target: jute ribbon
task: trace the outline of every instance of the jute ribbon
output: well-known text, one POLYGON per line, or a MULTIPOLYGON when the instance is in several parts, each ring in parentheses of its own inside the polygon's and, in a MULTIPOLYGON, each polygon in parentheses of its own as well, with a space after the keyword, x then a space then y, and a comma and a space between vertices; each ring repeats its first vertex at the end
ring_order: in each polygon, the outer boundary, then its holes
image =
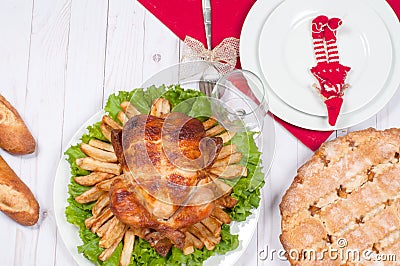
POLYGON ((182 61, 202 60, 221 63, 216 65, 216 67, 220 73, 225 74, 235 68, 239 54, 239 39, 231 37, 225 39, 218 45, 214 49, 210 50, 206 49, 204 45, 199 41, 189 36, 186 36, 184 41, 185 45, 183 53, 182 61))

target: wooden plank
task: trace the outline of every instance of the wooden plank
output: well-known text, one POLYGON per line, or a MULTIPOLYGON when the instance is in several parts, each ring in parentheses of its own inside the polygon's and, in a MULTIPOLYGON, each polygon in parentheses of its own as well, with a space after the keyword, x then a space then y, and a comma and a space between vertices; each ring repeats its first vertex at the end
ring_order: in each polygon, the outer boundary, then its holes
POLYGON ((238 260, 235 264, 236 265, 257 265, 258 258, 257 255, 257 238, 257 230, 256 230, 244 254, 238 260))
MULTIPOLYGON (((66 79, 65 106, 62 142, 63 151, 68 148, 67 145, 71 138, 79 127, 90 117, 102 108, 105 58, 105 53, 107 26, 108 0, 95 1, 91 0, 83 0, 79 1, 72 1, 71 7, 71 11, 66 79)), ((55 260, 57 265, 76 265, 64 244, 60 236, 57 231, 56 250, 55 260)))
POLYGON ((348 132, 352 132, 356 131, 361 130, 372 127, 372 128, 376 128, 377 126, 377 116, 375 115, 370 118, 356 125, 349 128, 348 127, 348 132))
POLYGON ((145 80, 163 69, 179 62, 179 53, 180 41, 175 35, 156 18, 139 4, 133 1, 110 1, 109 12, 105 76, 104 95, 106 100, 109 94, 119 90, 130 90, 141 85, 145 80))
POLYGON ((105 73, 104 88, 104 100, 105 102, 110 94, 120 90, 130 90, 138 86, 142 83, 143 73, 144 29, 144 18, 145 10, 137 1, 127 0, 120 0, 118 1, 110 1, 109 5, 108 20, 107 40, 105 73))
POLYGON ((385 129, 389 128, 394 127, 400 128, 400 110, 399 106, 400 100, 400 88, 399 88, 394 96, 387 105, 386 105, 384 109, 379 112, 377 116, 377 127, 380 129, 385 129))
POLYGON ((33 155, 32 160, 23 160, 21 175, 29 177, 32 181, 31 188, 37 196, 41 209, 41 218, 38 226, 32 231, 23 235, 18 235, 15 258, 15 265, 46 265, 55 261, 56 234, 56 226, 52 211, 52 198, 49 193, 53 188, 53 181, 58 161, 61 155, 61 143, 63 119, 67 53, 70 15, 70 0, 61 0, 57 1, 47 0, 36 0, 34 5, 32 23, 32 29, 26 102, 27 123, 31 125, 32 131, 37 140, 39 150, 33 155))
MULTIPOLYGON (((258 253, 267 247, 270 249, 274 249, 278 250, 282 248, 279 240, 281 219, 280 215, 279 206, 282 197, 286 190, 290 185, 295 177, 298 163, 302 163, 298 159, 298 149, 299 141, 278 123, 275 123, 276 127, 276 147, 274 161, 270 174, 269 180, 264 189, 265 200, 262 205, 263 210, 258 225, 258 253)), ((259 265, 268 265, 272 262, 268 259, 264 261, 259 260, 259 265)))
POLYGON ((144 28, 145 26, 144 35, 143 64, 143 80, 144 82, 149 78, 158 72, 172 65, 179 63, 180 59, 180 39, 173 33, 153 15, 147 11, 145 13, 144 28))
MULTIPOLYGON (((56 257, 54 263, 54 265, 61 266, 71 266, 78 265, 68 251, 68 250, 61 238, 59 234, 58 235, 57 240, 57 244, 56 257)), ((90 264, 89 260, 88 263, 90 264)))
POLYGON ((298 168, 302 166, 305 162, 309 160, 309 159, 314 153, 314 152, 302 143, 299 140, 297 148, 297 166, 298 168))
POLYGON ((341 129, 336 131, 336 137, 341 137, 347 135, 349 133, 348 128, 343 128, 345 129, 341 129))
MULTIPOLYGON (((32 10, 33 0, 23 0, 19 1, 0 1, 0 92, 18 111, 24 120, 28 114, 25 111, 25 100, 30 39, 32 10)), ((29 235, 33 230, 19 225, 2 213, 0 213, 0 223, 3 227, 0 231, 0 247, 2 247, 0 254, 0 260, 2 265, 18 265, 18 245, 17 241, 21 235, 29 235)), ((11 167, 29 187, 34 182, 29 176, 21 175, 21 158, 26 159, 28 157, 13 156, 5 152, 1 152, 1 154, 11 167)), ((24 256, 33 255, 33 249, 28 249, 24 256)), ((26 126, 31 127, 28 122, 26 126)), ((28 156, 29 161, 32 156, 28 156)))
POLYGON ((66 145, 79 127, 90 117, 102 109, 105 59, 105 54, 107 27, 108 0, 95 1, 86 0, 82 1, 72 1, 71 14, 66 81, 65 106, 63 132, 63 148, 67 148, 66 145))

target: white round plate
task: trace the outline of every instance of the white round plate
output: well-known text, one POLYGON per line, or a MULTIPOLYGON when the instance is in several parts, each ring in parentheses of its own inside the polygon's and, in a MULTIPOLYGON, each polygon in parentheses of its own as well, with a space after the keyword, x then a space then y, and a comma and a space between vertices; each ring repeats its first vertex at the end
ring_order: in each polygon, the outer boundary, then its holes
MULTIPOLYGON (((240 50, 242 67, 252 71, 261 77, 267 90, 269 101, 269 106, 272 113, 288 123, 304 128, 323 131, 336 130, 353 126, 371 117, 384 107, 394 94, 400 83, 400 61, 394 59, 392 62, 390 73, 388 78, 379 94, 368 104, 361 108, 351 113, 340 115, 335 126, 329 126, 326 117, 311 115, 300 111, 290 106, 280 99, 278 95, 269 87, 260 65, 259 49, 260 35, 263 27, 270 14, 281 4, 284 3, 284 0, 258 0, 254 5, 250 11, 246 19, 242 29, 240 50)), ((364 0, 363 3, 373 9, 383 22, 391 38, 391 45, 393 49, 393 58, 398 58, 400 51, 400 25, 397 17, 386 1, 374 0, 364 0)), ((371 80, 375 77, 370 77, 371 80)))
MULTIPOLYGON (((57 227, 67 249, 77 263, 77 264, 90 266, 94 264, 77 252, 77 247, 83 244, 82 240, 79 237, 78 228, 66 221, 65 210, 67 206, 67 200, 69 196, 68 191, 68 186, 71 177, 69 164, 64 155, 59 162, 55 178, 53 191, 54 199, 54 210, 57 227)), ((233 265, 240 257, 244 252, 249 244, 256 229, 259 216, 260 208, 254 210, 252 214, 243 222, 231 222, 231 234, 239 234, 239 246, 236 250, 231 251, 224 255, 219 255, 213 256, 204 262, 204 265, 233 265)), ((271 116, 266 116, 263 133, 266 132, 268 138, 264 138, 263 144, 265 149, 271 151, 262 154, 263 163, 269 167, 264 168, 265 176, 269 170, 273 160, 275 145, 275 136, 274 121, 271 116)), ((81 136, 87 132, 86 128, 102 119, 104 112, 100 111, 83 124, 68 143, 67 148, 80 142, 81 136)), ((260 204, 263 202, 261 199, 260 204)))
POLYGON ((321 116, 326 116, 327 111, 317 92, 311 85, 318 82, 311 73, 310 68, 316 65, 311 34, 311 21, 316 17, 323 14, 330 18, 337 17, 343 20, 343 24, 338 30, 338 45, 341 63, 352 68, 346 80, 351 86, 345 93, 345 100, 341 110, 341 114, 346 114, 359 109, 369 103, 380 91, 388 78, 392 65, 392 46, 390 36, 382 20, 372 7, 365 5, 363 0, 338 0, 334 1, 296 0, 287 0, 273 11, 267 20, 261 32, 259 47, 260 65, 270 87, 283 101, 292 107, 309 114, 321 116))

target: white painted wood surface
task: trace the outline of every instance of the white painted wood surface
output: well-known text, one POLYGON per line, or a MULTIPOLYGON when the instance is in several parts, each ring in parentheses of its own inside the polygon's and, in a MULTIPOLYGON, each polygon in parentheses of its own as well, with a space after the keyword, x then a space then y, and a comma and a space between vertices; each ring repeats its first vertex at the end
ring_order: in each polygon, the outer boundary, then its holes
MULTIPOLYGON (((179 62, 181 43, 177 37, 134 0, 0 0, 0 91, 19 111, 38 142, 38 149, 35 154, 27 156, 11 156, 4 152, 0 153, 35 194, 41 206, 41 217, 38 225, 30 228, 19 226, 4 215, 0 213, 0 265, 75 265, 73 259, 67 252, 58 234, 53 213, 52 187, 57 164, 69 140, 80 125, 101 108, 109 94, 118 90, 129 90, 139 86, 143 81, 163 68, 179 62)), ((280 249, 278 238, 280 219, 277 207, 283 192, 289 185, 298 169, 313 153, 278 124, 276 130, 276 156, 265 189, 261 216, 257 230, 244 256, 238 261, 236 265, 286 265, 277 259, 271 262, 271 256, 262 261, 257 255, 267 247, 280 249)), ((400 127, 400 90, 387 106, 378 114, 361 124, 334 134, 331 138, 352 131, 369 127, 379 128, 400 127)))

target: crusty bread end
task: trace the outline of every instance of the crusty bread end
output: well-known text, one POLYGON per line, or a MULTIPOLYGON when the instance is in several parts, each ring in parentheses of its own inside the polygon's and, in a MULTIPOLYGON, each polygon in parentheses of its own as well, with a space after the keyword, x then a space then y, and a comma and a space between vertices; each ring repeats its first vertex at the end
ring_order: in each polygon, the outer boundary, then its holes
POLYGON ((39 216, 39 205, 31 191, 23 182, 14 172, 8 165, 0 155, 0 210, 8 216, 17 222, 22 225, 29 226, 36 224, 38 220, 39 216))
POLYGON ((0 94, 0 148, 1 148, 10 153, 19 155, 33 153, 36 147, 36 143, 32 135, 22 119, 14 107, 0 94))

